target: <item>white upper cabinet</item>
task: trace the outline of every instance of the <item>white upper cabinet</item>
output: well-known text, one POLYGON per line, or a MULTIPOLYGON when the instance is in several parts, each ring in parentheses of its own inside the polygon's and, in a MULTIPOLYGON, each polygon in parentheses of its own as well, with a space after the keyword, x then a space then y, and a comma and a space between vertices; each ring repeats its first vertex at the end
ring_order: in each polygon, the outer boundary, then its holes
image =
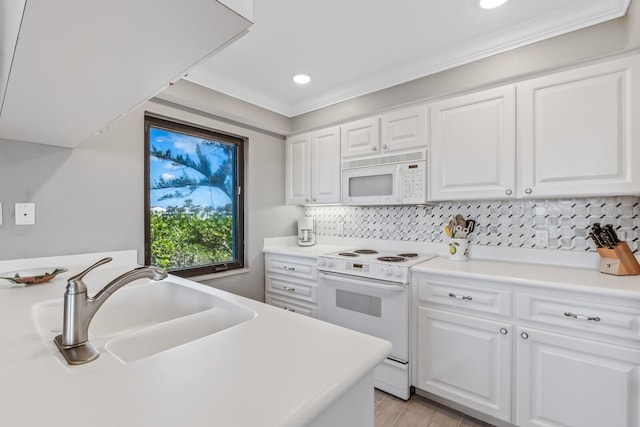
POLYGON ((381 123, 380 152, 385 152, 405 150, 415 148, 423 148, 428 146, 427 107, 423 105, 419 106, 383 114, 380 119, 381 123))
POLYGON ((561 197, 638 194, 640 189, 640 122, 637 117, 640 112, 640 56, 636 55, 528 80, 520 83, 444 100, 431 105, 430 200, 458 200, 561 197))
MULTIPOLYGON (((248 28, 252 23, 222 3, 211 0, 158 1, 154 0, 113 0, 107 1, 85 0, 29 0, 25 5, 23 14, 13 14, 20 21, 17 44, 1 51, 0 63, 11 62, 10 73, 3 67, 0 73, 3 101, 0 113, 0 138, 68 147, 74 147, 85 141, 121 116, 147 101, 248 28)), ((240 13, 251 16, 251 8, 247 1, 225 1, 243 6, 240 13)), ((10 25, 11 37, 15 35, 14 27, 10 25)))
POLYGON ((491 199, 508 197, 515 193, 515 153, 516 145, 515 86, 509 85, 471 94, 448 99, 431 104, 431 137, 429 163, 429 190, 430 200, 462 200, 491 199))
POLYGON ((628 194, 636 194, 640 192, 640 92, 640 57, 635 56, 550 75, 518 84, 518 107, 519 195, 523 197, 628 194))
POLYGON ((340 128, 337 127, 327 129, 318 131, 312 133, 311 144, 312 149, 311 164, 311 191, 312 203, 324 204, 331 203, 340 203, 341 197, 341 170, 340 155, 341 151, 340 128))
POLYGON ((340 127, 334 127, 310 133, 302 134, 287 138, 286 145, 286 204, 324 204, 340 202, 340 127))
POLYGON ((342 149, 341 147, 342 158, 348 158, 366 156, 378 153, 380 146, 380 121, 378 117, 374 117, 347 123, 341 126, 341 139, 342 149))
POLYGON ((311 198, 311 134, 303 134, 287 138, 286 145, 286 204, 305 204, 310 202, 311 198))
POLYGON ((377 117, 368 118, 341 125, 342 159, 348 159, 358 157, 365 157, 389 152, 404 151, 416 148, 426 148, 428 144, 427 106, 423 105, 390 112, 377 117))

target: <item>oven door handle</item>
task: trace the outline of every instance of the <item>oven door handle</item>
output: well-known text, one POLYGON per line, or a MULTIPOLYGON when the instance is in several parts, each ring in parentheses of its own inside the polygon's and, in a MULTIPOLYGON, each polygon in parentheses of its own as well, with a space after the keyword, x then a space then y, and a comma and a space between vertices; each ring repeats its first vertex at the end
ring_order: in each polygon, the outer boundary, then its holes
POLYGON ((379 284, 372 281, 362 280, 347 278, 340 276, 333 275, 322 272, 318 273, 322 279, 328 280, 351 284, 380 290, 401 292, 406 290, 408 288, 404 285, 397 285, 393 284, 387 285, 379 284))

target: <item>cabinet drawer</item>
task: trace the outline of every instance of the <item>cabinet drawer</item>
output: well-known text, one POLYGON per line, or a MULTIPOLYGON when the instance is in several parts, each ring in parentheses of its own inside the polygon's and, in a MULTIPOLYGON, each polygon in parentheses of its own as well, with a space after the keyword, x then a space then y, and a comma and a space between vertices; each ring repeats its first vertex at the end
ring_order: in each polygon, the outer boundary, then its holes
POLYGON ((418 281, 418 297, 420 302, 430 303, 453 308, 458 308, 464 312, 471 310, 478 312, 506 316, 511 316, 512 310, 512 295, 511 291, 496 289, 463 285, 444 281, 432 280, 423 278, 418 281))
POLYGON ((265 278, 266 284, 266 291, 275 293, 309 302, 317 303, 317 284, 310 282, 305 282, 298 280, 290 280, 268 276, 265 278))
POLYGON ((291 257, 267 255, 265 259, 266 272, 273 273, 317 281, 317 260, 308 258, 291 257))
POLYGON ((640 339, 640 308, 633 308, 629 307, 595 303, 571 299, 561 299, 540 295, 522 293, 517 296, 517 312, 520 319, 532 321, 541 324, 551 325, 610 336, 637 340, 640 339))
POLYGON ((279 307, 288 311, 298 313, 310 317, 317 318, 317 307, 313 304, 308 304, 301 301, 292 300, 292 299, 271 294, 267 293, 265 299, 266 303, 274 306, 279 307))

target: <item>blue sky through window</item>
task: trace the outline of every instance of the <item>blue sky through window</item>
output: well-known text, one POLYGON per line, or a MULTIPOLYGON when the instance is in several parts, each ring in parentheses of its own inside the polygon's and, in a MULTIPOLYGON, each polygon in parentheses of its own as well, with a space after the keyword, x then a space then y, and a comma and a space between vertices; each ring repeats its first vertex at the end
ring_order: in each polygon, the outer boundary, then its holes
MULTIPOLYGON (((181 154, 197 160, 196 152, 198 144, 211 163, 213 172, 219 167, 224 159, 224 153, 215 142, 211 145, 203 144, 204 139, 162 129, 150 127, 150 146, 152 151, 156 149, 162 151, 169 150, 175 155, 181 154)), ((206 207, 221 208, 232 202, 229 198, 220 188, 205 185, 199 185, 195 189, 179 188, 152 189, 150 193, 150 202, 151 208, 158 207, 163 208, 184 206, 186 200, 191 200, 193 205, 206 207), (161 199, 166 195, 177 191, 184 193, 184 197, 161 199)), ((198 181, 204 178, 202 174, 190 168, 150 156, 150 174, 151 188, 162 177, 165 181, 185 175, 198 181)))

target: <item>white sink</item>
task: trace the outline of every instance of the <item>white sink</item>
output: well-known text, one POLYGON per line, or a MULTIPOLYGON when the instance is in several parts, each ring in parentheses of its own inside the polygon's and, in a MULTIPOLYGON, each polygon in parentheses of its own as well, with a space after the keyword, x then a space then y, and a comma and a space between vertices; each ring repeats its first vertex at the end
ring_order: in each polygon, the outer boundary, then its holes
MULTIPOLYGON (((211 294, 167 281, 155 282, 150 281, 126 286, 114 293, 97 312, 89 328, 89 340, 102 353, 109 352, 126 364, 190 342, 229 328, 254 318, 256 314, 253 310, 211 294)), ((63 296, 59 299, 45 302, 33 306, 34 321, 39 334, 47 344, 51 344, 54 336, 61 333, 63 320, 63 296)))

